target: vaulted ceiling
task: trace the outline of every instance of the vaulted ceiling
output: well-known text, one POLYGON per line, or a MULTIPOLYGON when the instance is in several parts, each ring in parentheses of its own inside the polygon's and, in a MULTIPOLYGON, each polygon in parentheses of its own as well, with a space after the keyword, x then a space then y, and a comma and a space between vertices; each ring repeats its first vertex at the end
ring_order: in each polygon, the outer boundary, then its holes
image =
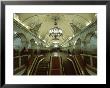
POLYGON ((96 14, 94 13, 18 13, 14 14, 14 18, 16 19, 19 19, 27 28, 27 30, 29 30, 35 34, 45 42, 48 44, 46 45, 50 45, 56 42, 60 44, 62 44, 66 41, 70 40, 75 34, 77 30, 80 31, 82 30, 87 26, 96 20, 96 14), (56 17, 58 18, 57 23, 58 21, 58 27, 62 29, 63 35, 64 36, 59 37, 59 40, 53 40, 53 38, 49 36, 49 31, 53 26, 54 28, 54 18, 56 17))

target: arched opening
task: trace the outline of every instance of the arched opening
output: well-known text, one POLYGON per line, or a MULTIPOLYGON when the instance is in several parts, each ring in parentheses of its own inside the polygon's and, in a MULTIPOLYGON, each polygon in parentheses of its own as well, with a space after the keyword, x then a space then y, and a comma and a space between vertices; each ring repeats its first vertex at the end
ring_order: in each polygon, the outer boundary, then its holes
POLYGON ((13 44, 14 48, 14 49, 18 49, 21 50, 25 47, 26 49, 28 46, 28 42, 24 34, 22 33, 18 33, 14 34, 13 44))
POLYGON ((80 54, 81 52, 81 40, 82 39, 78 38, 75 44, 75 52, 76 54, 80 54))
POLYGON ((84 47, 84 52, 90 54, 97 54, 96 50, 97 52, 97 37, 95 33, 93 32, 90 33, 88 33, 85 38, 84 47))

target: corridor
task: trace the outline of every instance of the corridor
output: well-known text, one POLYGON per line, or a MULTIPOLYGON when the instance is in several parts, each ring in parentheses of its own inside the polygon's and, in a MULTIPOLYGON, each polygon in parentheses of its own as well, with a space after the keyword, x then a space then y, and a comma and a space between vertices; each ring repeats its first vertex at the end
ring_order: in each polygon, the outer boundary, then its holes
POLYGON ((13 74, 16 75, 32 75, 36 76, 40 75, 59 75, 97 75, 97 14, 95 13, 14 13, 13 20, 13 70, 13 74))

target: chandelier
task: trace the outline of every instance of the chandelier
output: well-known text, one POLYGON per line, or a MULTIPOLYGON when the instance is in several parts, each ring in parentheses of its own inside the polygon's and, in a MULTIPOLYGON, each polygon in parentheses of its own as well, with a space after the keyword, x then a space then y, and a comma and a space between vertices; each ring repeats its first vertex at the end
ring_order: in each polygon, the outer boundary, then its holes
POLYGON ((57 18, 55 16, 54 20, 55 22, 54 23, 54 27, 52 27, 49 31, 49 36, 53 37, 53 40, 59 40, 58 36, 59 37, 63 35, 62 33, 62 29, 58 27, 57 22, 57 18))

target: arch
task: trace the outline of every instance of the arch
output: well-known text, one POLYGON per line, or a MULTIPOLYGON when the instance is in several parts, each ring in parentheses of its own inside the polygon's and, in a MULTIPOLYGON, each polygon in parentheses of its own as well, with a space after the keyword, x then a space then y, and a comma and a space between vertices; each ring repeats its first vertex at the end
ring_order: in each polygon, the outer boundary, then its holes
POLYGON ((97 36, 95 34, 91 36, 90 43, 90 49, 92 52, 92 54, 97 54, 97 36))
POLYGON ((75 44, 75 46, 80 47, 81 45, 81 40, 82 39, 78 38, 75 44))
POLYGON ((84 41, 84 50, 88 52, 88 53, 95 54, 96 54, 97 48, 97 34, 95 32, 91 32, 87 34, 84 41))
POLYGON ((85 44, 86 43, 89 43, 91 39, 91 38, 94 34, 96 37, 96 33, 94 32, 91 32, 87 33, 84 39, 85 44))
POLYGON ((14 33, 13 42, 14 40, 13 44, 15 49, 20 49, 20 50, 24 48, 24 47, 27 48, 28 46, 28 42, 26 36, 22 33, 16 33, 15 35, 14 33))
POLYGON ((78 38, 75 44, 75 49, 76 53, 80 53, 81 47, 81 40, 82 39, 78 38))

